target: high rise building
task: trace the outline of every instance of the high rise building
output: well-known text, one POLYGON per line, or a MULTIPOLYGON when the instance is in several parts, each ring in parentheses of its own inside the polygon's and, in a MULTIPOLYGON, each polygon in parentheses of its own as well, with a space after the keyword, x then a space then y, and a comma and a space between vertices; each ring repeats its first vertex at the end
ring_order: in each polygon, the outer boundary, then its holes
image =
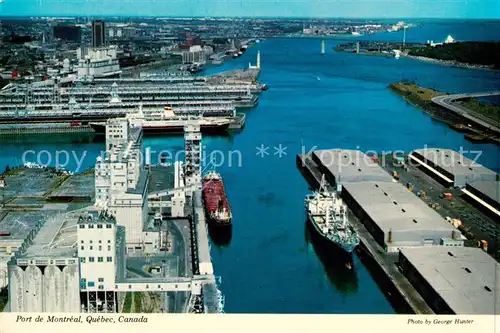
POLYGON ((105 45, 105 26, 104 21, 101 20, 97 20, 92 22, 92 47, 101 47, 105 45))

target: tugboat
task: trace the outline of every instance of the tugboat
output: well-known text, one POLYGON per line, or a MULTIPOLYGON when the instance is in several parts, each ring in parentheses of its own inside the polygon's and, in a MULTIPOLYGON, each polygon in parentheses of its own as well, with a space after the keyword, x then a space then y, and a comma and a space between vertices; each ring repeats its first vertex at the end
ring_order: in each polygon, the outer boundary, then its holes
MULTIPOLYGON (((320 189, 312 194, 307 195, 305 199, 305 206, 308 219, 317 235, 327 244, 333 244, 347 254, 350 255, 359 244, 359 238, 356 232, 350 224, 347 217, 347 207, 335 192, 327 191, 324 174, 321 181, 320 189)), ((345 267, 352 268, 349 262, 345 267)))
POLYGON ((206 213, 208 222, 215 226, 231 226, 232 222, 232 215, 222 179, 221 174, 211 171, 204 176, 202 183, 202 194, 206 213))

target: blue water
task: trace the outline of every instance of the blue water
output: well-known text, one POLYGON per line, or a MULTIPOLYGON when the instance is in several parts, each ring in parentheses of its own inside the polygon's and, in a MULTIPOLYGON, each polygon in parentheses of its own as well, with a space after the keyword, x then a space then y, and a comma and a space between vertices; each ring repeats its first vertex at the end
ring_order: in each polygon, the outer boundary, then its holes
MULTIPOLYGON (((220 150, 224 156, 224 164, 216 168, 224 177, 234 217, 231 244, 224 246, 212 245, 212 256, 216 274, 222 276, 221 288, 226 297, 226 311, 232 313, 394 313, 393 309, 375 283, 366 268, 355 258, 355 276, 345 276, 333 266, 334 258, 319 259, 312 246, 306 240, 303 199, 309 188, 295 166, 295 154, 314 148, 346 148, 382 151, 409 150, 429 146, 482 152, 478 162, 498 171, 500 150, 495 145, 470 143, 457 133, 418 110, 387 89, 389 83, 405 79, 446 92, 467 92, 499 89, 500 79, 498 72, 445 67, 409 59, 396 59, 331 52, 337 40, 327 40, 327 55, 320 56, 321 41, 316 39, 272 39, 251 47, 244 56, 207 71, 212 72, 246 67, 249 61, 254 62, 257 50, 262 53, 262 73, 260 79, 271 87, 262 94, 259 105, 247 113, 247 124, 243 132, 231 138, 205 138, 206 151, 220 150), (269 147, 264 157, 257 156, 257 147, 269 147), (281 144, 287 155, 277 156, 275 148, 281 144)), ((19 164, 24 151, 32 149, 38 152, 43 149, 53 152, 64 149, 75 150, 78 156, 84 151, 88 152, 80 171, 93 165, 96 155, 104 148, 103 143, 52 143, 34 138, 29 142, 2 142, 0 148, 0 170, 7 164, 19 164)), ((162 150, 177 151, 183 148, 183 139, 153 138, 144 142, 158 152, 162 150)), ((450 33, 459 36, 464 29, 462 25, 445 26, 437 23, 433 28, 426 25, 425 30, 445 37, 450 33)), ((467 38, 479 38, 485 28, 481 24, 468 26, 467 38)))

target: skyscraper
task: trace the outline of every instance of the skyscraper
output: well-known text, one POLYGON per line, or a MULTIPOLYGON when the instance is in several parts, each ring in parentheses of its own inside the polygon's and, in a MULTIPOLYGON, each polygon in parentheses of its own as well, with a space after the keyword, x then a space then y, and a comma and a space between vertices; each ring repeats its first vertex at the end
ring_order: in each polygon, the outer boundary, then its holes
POLYGON ((101 20, 97 20, 92 22, 92 47, 101 47, 105 45, 105 26, 104 21, 101 20))

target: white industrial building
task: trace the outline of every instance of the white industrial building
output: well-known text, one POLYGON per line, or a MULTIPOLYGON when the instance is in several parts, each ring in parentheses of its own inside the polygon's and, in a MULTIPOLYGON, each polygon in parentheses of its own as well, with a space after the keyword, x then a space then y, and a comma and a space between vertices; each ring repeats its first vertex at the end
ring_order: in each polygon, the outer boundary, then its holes
POLYGON ((94 48, 82 47, 77 50, 78 65, 77 74, 79 79, 86 78, 98 78, 103 77, 116 76, 121 74, 119 63, 117 56, 117 46, 108 46, 106 47, 98 47, 94 48))
POLYGON ((182 61, 184 64, 189 63, 197 63, 204 64, 206 61, 206 54, 204 49, 199 45, 193 45, 195 46, 190 46, 189 50, 183 52, 182 55, 182 61))
POLYGON ((203 298, 210 311, 217 311, 212 304, 219 304, 220 292, 216 289, 200 192, 201 184, 201 135, 197 124, 186 125, 186 172, 182 162, 175 163, 174 188, 148 194, 149 160, 146 167, 142 166, 140 158, 142 143, 142 128, 133 126, 127 118, 108 120, 106 132, 106 155, 97 159, 95 173, 96 202, 94 206, 68 213, 60 213, 37 223, 8 263, 9 307, 10 312, 120 312, 120 295, 124 292, 150 292, 184 291, 190 295, 189 305, 203 293, 203 298), (158 253, 163 238, 161 231, 148 228, 151 224, 162 220, 161 214, 157 213, 153 221, 148 221, 148 210, 152 207, 171 207, 172 216, 185 217, 186 195, 192 196, 194 215, 192 235, 196 236, 192 248, 187 248, 198 268, 186 277, 168 276, 152 278, 126 278, 126 256, 144 255, 158 253), (167 197, 166 201, 147 200, 167 197))
POLYGON ((128 119, 111 119, 107 121, 106 132, 106 156, 97 158, 95 170, 95 181, 96 205, 108 208, 116 217, 118 224, 124 226, 127 231, 126 242, 128 251, 142 250, 143 246, 142 234, 148 211, 147 189, 148 181, 148 170, 141 165, 142 137, 143 133, 141 127, 133 126, 128 119))
POLYGON ((124 267, 123 228, 117 227, 114 217, 103 212, 88 212, 60 214, 45 222, 39 223, 9 263, 9 296, 11 312, 97 312, 116 312, 116 281, 124 278, 124 267))

